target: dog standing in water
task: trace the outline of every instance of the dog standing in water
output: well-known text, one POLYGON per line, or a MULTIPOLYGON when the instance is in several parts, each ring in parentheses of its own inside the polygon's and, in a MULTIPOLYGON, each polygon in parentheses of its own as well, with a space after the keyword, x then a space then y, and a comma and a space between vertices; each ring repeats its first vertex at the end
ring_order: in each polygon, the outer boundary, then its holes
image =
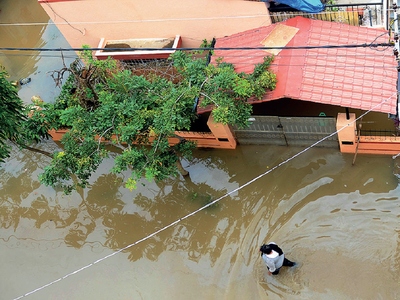
POLYGON ((282 266, 286 266, 291 267, 296 265, 297 264, 285 258, 285 256, 281 248, 276 245, 276 244, 272 242, 268 244, 263 244, 260 248, 261 256, 265 262, 267 266, 269 271, 269 275, 278 275, 279 271, 282 266))

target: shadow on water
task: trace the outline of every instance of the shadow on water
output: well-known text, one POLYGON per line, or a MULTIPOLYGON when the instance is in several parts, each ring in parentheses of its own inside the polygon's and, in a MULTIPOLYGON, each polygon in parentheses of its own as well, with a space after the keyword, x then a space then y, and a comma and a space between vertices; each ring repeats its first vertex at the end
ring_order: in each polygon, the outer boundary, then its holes
MULTIPOLYGON (((52 191, 49 196, 41 190, 48 191, 52 189, 41 186, 36 177, 42 170, 46 163, 39 154, 26 151, 19 152, 15 148, 10 158, 1 171, 0 220, 1 228, 7 229, 12 227, 16 232, 22 220, 28 220, 35 228, 39 229, 50 226, 62 236, 66 245, 79 249, 89 242, 88 237, 100 223, 103 227, 105 240, 100 243, 113 250, 117 250, 126 246, 150 233, 175 220, 179 215, 183 216, 194 208, 198 208, 226 193, 226 189, 216 189, 204 183, 195 183, 189 178, 178 178, 172 177, 162 182, 148 184, 145 192, 130 193, 124 186, 123 180, 115 174, 103 174, 97 177, 88 190, 75 192, 73 196, 74 201, 64 201, 70 196, 63 196, 60 191, 52 191), (131 198, 128 204, 124 198, 131 198), (194 200, 193 194, 198 195, 194 200)), ((134 261, 144 256, 154 261, 163 250, 183 250, 188 251, 188 245, 182 241, 190 238, 196 240, 196 247, 200 253, 208 252, 209 248, 205 245, 199 245, 198 241, 207 244, 208 231, 188 230, 183 234, 182 224, 179 231, 175 232, 165 242, 153 238, 144 251, 139 248, 128 249, 130 260, 134 261)), ((208 157, 204 159, 204 164, 223 171, 226 167, 220 158, 208 157)), ((207 219, 218 220, 219 209, 217 205, 213 205, 204 211, 207 219)), ((196 158, 196 164, 202 164, 203 158, 196 158)), ((58 147, 53 143, 49 142, 54 147, 58 147)), ((202 224, 201 218, 198 222, 202 224)))

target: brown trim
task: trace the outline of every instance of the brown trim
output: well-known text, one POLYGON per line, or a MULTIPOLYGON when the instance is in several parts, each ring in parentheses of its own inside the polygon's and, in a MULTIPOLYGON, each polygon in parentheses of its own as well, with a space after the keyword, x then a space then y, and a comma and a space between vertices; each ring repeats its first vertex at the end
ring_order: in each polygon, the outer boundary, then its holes
MULTIPOLYGON (((194 141, 197 143, 197 147, 211 148, 230 149, 236 149, 237 143, 232 130, 229 125, 224 125, 220 123, 214 123, 213 115, 210 115, 207 124, 211 131, 211 133, 207 132, 183 132, 181 131, 175 132, 175 137, 168 138, 170 145, 174 145, 179 143, 182 138, 190 141, 194 141)), ((62 136, 69 130, 67 129, 61 129, 57 130, 57 131, 53 129, 48 132, 54 141, 61 141, 62 136)), ((154 138, 150 136, 150 144, 154 138)), ((117 137, 113 135, 112 139, 116 139, 117 137)), ((96 136, 96 140, 101 137, 96 136)))

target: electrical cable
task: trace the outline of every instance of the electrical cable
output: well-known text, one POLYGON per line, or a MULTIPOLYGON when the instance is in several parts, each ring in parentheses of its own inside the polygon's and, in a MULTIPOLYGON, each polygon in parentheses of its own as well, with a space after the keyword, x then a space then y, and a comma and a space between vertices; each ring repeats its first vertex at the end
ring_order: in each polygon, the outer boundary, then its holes
MULTIPOLYGON (((283 55, 279 54, 278 58, 297 57, 317 58, 324 57, 322 58, 328 57, 359 58, 376 58, 376 55, 359 53, 353 54, 312 54, 308 53, 307 55, 295 55, 297 54, 287 55, 283 54, 283 55)), ((221 57, 226 58, 262 58, 268 55, 258 54, 229 54, 221 57)), ((15 57, 28 57, 33 56, 33 54, 9 54, 4 52, 0 52, 0 56, 15 57)), ((50 57, 61 58, 61 55, 48 55, 39 53, 34 55, 35 57, 50 57)), ((68 56, 64 55, 64 57, 72 58, 76 58, 81 56, 79 54, 72 56, 68 56)))
POLYGON ((258 15, 235 16, 217 17, 207 17, 189 18, 167 19, 158 19, 136 20, 126 20, 104 21, 82 21, 63 23, 47 23, 43 22, 37 23, 0 23, 0 26, 29 26, 42 25, 40 26, 47 25, 60 25, 83 24, 113 24, 136 23, 159 22, 184 21, 189 21, 210 20, 231 19, 252 18, 265 17, 269 17, 269 14, 262 14, 258 15))
MULTIPOLYGON (((103 21, 79 21, 63 23, 47 23, 43 22, 35 23, 0 23, 0 26, 31 26, 42 25, 40 26, 47 25, 60 25, 83 24, 108 24, 131 23, 161 22, 182 21, 214 20, 229 19, 251 18, 266 17, 270 17, 272 14, 261 14, 259 15, 232 16, 214 17, 206 17, 188 18, 166 19, 158 19, 136 20, 125 20, 103 21)), ((327 15, 332 14, 332 11, 328 11, 326 12, 322 12, 314 14, 310 13, 286 13, 287 16, 293 16, 316 15, 327 15)), ((351 11, 334 11, 337 12, 347 13, 351 13, 351 11)), ((283 11, 282 15, 286 14, 283 11)))
MULTIPOLYGON (((336 55, 332 54, 324 55, 325 54, 320 55, 280 55, 279 58, 290 57, 305 57, 309 58, 330 57, 355 58, 376 58, 376 55, 365 55, 361 54, 357 55, 336 55)), ((223 58, 245 58, 250 59, 261 58, 265 57, 265 55, 224 55, 223 58)), ((372 65, 353 65, 349 64, 343 65, 334 65, 337 67, 384 67, 385 64, 384 61, 382 66, 372 65)), ((7 54, 0 52, 0 56, 11 57, 33 57, 29 54, 7 54)), ((49 58, 62 58, 62 56, 58 55, 54 55, 38 54, 34 57, 49 58)), ((272 63, 271 65, 290 66, 304 66, 301 64, 276 64, 272 63)), ((255 65, 251 62, 238 62, 234 65, 255 65)), ((64 58, 80 58, 79 55, 73 56, 63 55, 64 58)), ((312 66, 327 66, 324 64, 320 65, 316 64, 306 64, 312 66)), ((387 62, 388 68, 392 67, 389 62, 388 64, 387 62)))
MULTIPOLYGON (((122 49, 125 51, 196 51, 196 50, 200 51, 219 50, 223 51, 232 50, 270 50, 277 49, 286 50, 284 49, 291 50, 318 49, 326 49, 349 48, 359 48, 382 47, 391 47, 394 45, 390 43, 383 43, 369 44, 363 43, 365 44, 345 45, 335 45, 313 46, 286 47, 225 47, 215 48, 209 47, 199 48, 197 47, 189 48, 126 48, 122 49)), ((46 52, 51 51, 97 51, 103 50, 106 48, 39 48, 12 48, 0 47, 0 51, 42 51, 46 52)), ((122 48, 107 48, 107 51, 120 51, 122 48)))
POLYGON ((63 58, 61 57, 68 58, 76 58, 79 56, 73 56, 63 55, 65 56, 57 55, 53 55, 39 54, 35 55, 29 54, 7 54, 0 52, 0 58, 1 56, 10 57, 32 57, 32 56, 36 57, 53 58, 63 58))
POLYGON ((333 136, 357 121, 379 106, 390 100, 393 96, 397 95, 397 92, 373 107, 369 110, 356 119, 340 129, 328 135, 306 148, 289 158, 283 161, 277 165, 265 172, 261 174, 239 187, 229 192, 217 199, 190 213, 167 225, 147 236, 133 243, 99 259, 89 264, 84 266, 77 270, 44 285, 38 288, 18 297, 12 300, 18 300, 30 295, 47 287, 69 277, 94 265, 125 250, 134 246, 146 240, 171 227, 205 209, 213 205, 228 196, 240 190, 285 164, 304 153, 325 140, 333 136))

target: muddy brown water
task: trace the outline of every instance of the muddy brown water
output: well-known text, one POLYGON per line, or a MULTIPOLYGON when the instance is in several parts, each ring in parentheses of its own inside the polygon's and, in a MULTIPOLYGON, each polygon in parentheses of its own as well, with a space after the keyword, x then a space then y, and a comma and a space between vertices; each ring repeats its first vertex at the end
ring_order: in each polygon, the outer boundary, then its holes
MULTIPOLYGON (((31 295, 25 299, 395 299, 400 292, 399 278, 399 184, 394 172, 395 161, 388 157, 359 155, 356 164, 352 167, 353 156, 340 154, 337 150, 320 148, 310 150, 237 192, 219 201, 217 205, 204 210, 149 239, 120 253, 31 295), (269 240, 280 244, 290 259, 299 263, 297 267, 283 269, 278 276, 269 276, 258 252, 259 245, 269 240)), ((183 163, 191 174, 190 180, 174 177, 159 183, 147 183, 132 192, 124 188, 122 181, 130 175, 116 176, 107 172, 112 166, 112 159, 105 161, 94 177, 90 188, 66 196, 60 191, 40 185, 37 177, 48 161, 39 154, 15 150, 0 171, 0 250, 2 299, 12 299, 87 265, 150 234, 247 182, 295 154, 302 149, 270 146, 244 146, 234 150, 195 150, 193 161, 183 163)), ((57 145, 50 142, 42 146, 49 150, 56 149, 57 145)))
MULTIPOLYGON (((24 25, 0 25, 0 48, 47 48, 52 49, 57 48, 71 48, 68 43, 51 21, 46 13, 41 7, 37 0, 0 0, 0 24, 8 24, 23 23, 24 25), (46 25, 27 25, 25 24, 43 23, 46 25)), ((38 95, 46 102, 52 102, 59 93, 61 89, 55 87, 51 72, 55 70, 60 70, 63 66, 63 61, 60 52, 17 51, 0 50, 0 65, 5 67, 10 76, 10 80, 14 80, 18 81, 24 78, 31 78, 31 83, 19 87, 19 95, 24 102, 30 104, 32 96, 38 95)), ((73 52, 64 52, 63 55, 66 67, 78 56, 73 52)))
MULTIPOLYGON (((398 161, 386 156, 357 155, 356 165, 352 166, 353 156, 339 153, 337 149, 314 148, 294 159, 242 189, 224 198, 216 205, 199 212, 151 238, 30 295, 22 299, 97 299, 376 299, 396 299, 400 297, 400 246, 398 161), (278 276, 269 276, 258 251, 260 244, 274 240, 283 248, 288 258, 298 262, 297 267, 283 269, 278 276)), ((109 173, 113 160, 106 160, 91 180, 91 187, 66 196, 59 190, 42 186, 37 178, 49 161, 40 154, 14 149, 10 158, 0 167, 0 299, 14 299, 105 257, 115 251, 135 242, 244 184, 299 152, 303 148, 267 146, 240 146, 235 150, 197 150, 192 161, 182 162, 191 174, 190 179, 172 177, 160 183, 147 182, 131 192, 123 187, 129 173, 117 176, 109 173)), ((17 57, 0 55, 2 65, 6 60, 14 77, 38 76, 28 87, 34 91, 20 89, 20 95, 28 99, 39 91, 42 97, 52 99, 55 86, 45 90, 41 82, 44 73, 53 69, 56 59, 40 57, 17 57)), ((1 46, 16 46, 28 30, 27 45, 44 44, 62 40, 54 26, 43 26, 41 30, 25 28, 15 29, 0 27, 1 46)), ((17 12, 19 22, 27 15, 34 21, 47 20, 36 0, 22 1, 1 0, 0 23, 9 22, 17 12)), ((57 150, 57 145, 50 141, 40 146, 49 151, 57 150)))

